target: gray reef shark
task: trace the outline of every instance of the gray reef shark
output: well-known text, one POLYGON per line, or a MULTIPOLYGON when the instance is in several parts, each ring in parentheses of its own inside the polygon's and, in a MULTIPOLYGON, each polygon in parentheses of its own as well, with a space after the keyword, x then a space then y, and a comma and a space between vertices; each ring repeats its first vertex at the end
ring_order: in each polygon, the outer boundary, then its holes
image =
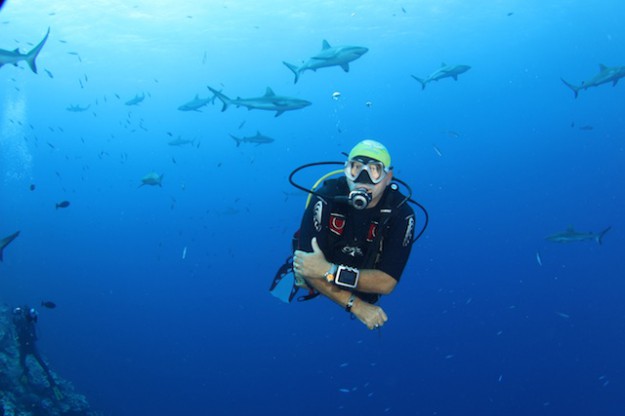
POLYGON ((67 107, 66 110, 72 112, 82 112, 87 111, 90 107, 90 105, 85 106, 87 107, 82 107, 79 105, 71 105, 67 107))
POLYGON ((147 174, 141 179, 142 183, 138 186, 140 187, 144 185, 146 185, 157 186, 162 187, 162 181, 164 174, 159 174, 155 172, 151 172, 147 174))
POLYGON ((611 226, 598 233, 588 232, 579 232, 575 231, 573 227, 569 226, 566 231, 556 233, 546 237, 545 239, 549 241, 560 243, 580 242, 581 241, 592 240, 596 241, 601 246, 603 238, 607 232, 611 229, 611 226))
POLYGON ((345 72, 349 72, 349 63, 359 58, 367 52, 369 48, 357 46, 341 46, 333 47, 325 40, 322 41, 322 49, 319 53, 312 57, 300 67, 283 61, 283 64, 289 68, 295 75, 294 83, 298 83, 297 82, 301 73, 307 70, 315 71, 320 68, 335 66, 340 66, 345 72))
POLYGON ((192 145, 195 143, 195 139, 190 140, 188 139, 184 139, 180 136, 177 138, 169 141, 167 144, 171 146, 177 146, 192 145))
POLYGON ((246 98, 237 97, 236 99, 232 99, 218 91, 210 87, 207 88, 216 95, 219 100, 223 102, 222 112, 226 110, 229 105, 241 106, 246 107, 250 110, 255 109, 271 111, 276 111, 275 117, 279 116, 286 111, 295 110, 311 105, 311 102, 305 100, 289 97, 276 95, 270 87, 267 87, 265 95, 260 97, 246 98))
POLYGON ((418 78, 414 75, 410 75, 422 85, 422 89, 425 89, 426 85, 431 82, 440 80, 446 78, 452 78, 457 81, 459 75, 471 69, 471 67, 467 65, 447 65, 444 63, 442 63, 441 67, 437 70, 431 74, 425 79, 418 78))
POLYGON ((575 98, 577 98, 580 90, 585 90, 591 87, 596 87, 603 84, 610 83, 615 86, 621 78, 625 77, 625 66, 621 66, 609 67, 600 63, 599 68, 599 73, 591 79, 587 81, 582 81, 582 85, 578 86, 574 85, 561 78, 562 82, 574 92, 575 98))
POLYGON ((231 134, 230 135, 236 142, 236 147, 239 147, 241 143, 254 143, 258 145, 262 144, 266 144, 274 142, 274 139, 267 136, 262 135, 258 130, 256 135, 247 137, 239 138, 231 134))
POLYGON ((138 94, 133 98, 125 102, 125 106, 126 104, 128 106, 137 105, 143 101, 144 101, 145 97, 145 95, 143 92, 142 95, 138 95, 138 94))
POLYGON ((204 99, 200 98, 197 93, 196 96, 190 101, 178 107, 178 110, 183 111, 199 111, 200 108, 210 103, 214 103, 216 95, 204 99))
POLYGON ((3 261, 3 251, 13 240, 19 236, 20 232, 21 231, 18 231, 8 236, 1 239, 0 242, 0 261, 3 261))
POLYGON ((9 64, 17 65, 18 62, 22 61, 26 61, 29 66, 34 73, 37 73, 37 69, 35 60, 43 47, 50 33, 49 27, 45 36, 32 50, 25 54, 21 54, 18 49, 11 51, 0 49, 0 68, 4 65, 9 64))

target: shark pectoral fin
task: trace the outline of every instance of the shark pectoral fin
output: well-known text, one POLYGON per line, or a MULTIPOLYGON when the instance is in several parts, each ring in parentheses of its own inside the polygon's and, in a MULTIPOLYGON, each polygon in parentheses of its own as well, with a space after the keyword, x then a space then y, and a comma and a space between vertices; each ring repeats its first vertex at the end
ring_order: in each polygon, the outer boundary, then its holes
POLYGON ((612 84, 614 86, 616 86, 618 82, 619 79, 615 79, 612 84))
POLYGON ((457 74, 452 76, 455 81, 459 80, 458 79, 458 75, 457 74))
POLYGON ((348 63, 344 63, 340 65, 342 69, 346 72, 349 72, 349 65, 348 63))
POLYGON ((278 110, 275 115, 274 117, 277 117, 284 113, 284 111, 282 110, 278 110))

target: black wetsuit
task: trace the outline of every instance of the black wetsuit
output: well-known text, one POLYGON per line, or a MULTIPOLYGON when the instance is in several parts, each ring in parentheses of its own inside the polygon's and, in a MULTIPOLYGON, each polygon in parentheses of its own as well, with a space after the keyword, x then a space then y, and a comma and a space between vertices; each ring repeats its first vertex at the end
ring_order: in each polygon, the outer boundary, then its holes
POLYGON ((56 385, 48 367, 40 355, 36 347, 37 336, 35 326, 36 320, 27 314, 29 310, 26 306, 20 313, 14 314, 13 321, 16 331, 18 343, 19 357, 20 364, 24 373, 28 374, 29 370, 26 364, 26 357, 31 354, 37 361, 43 370, 47 377, 51 387, 56 385))
MULTIPOLYGON (((398 207, 396 206, 405 198, 401 193, 388 187, 376 207, 359 210, 345 203, 331 200, 335 196, 346 196, 350 193, 345 177, 328 181, 316 192, 326 197, 313 196, 310 203, 303 216, 299 237, 299 249, 308 252, 312 252, 311 239, 316 236, 320 248, 329 262, 352 267, 377 269, 383 271, 399 282, 412 248, 415 220, 414 212, 407 202, 398 207), (372 248, 381 220, 385 219, 380 211, 386 208, 392 208, 392 213, 382 233, 380 248, 372 248), (366 264, 368 256, 373 256, 369 264, 366 264)), ((380 295, 356 292, 361 299, 375 304, 380 295)))

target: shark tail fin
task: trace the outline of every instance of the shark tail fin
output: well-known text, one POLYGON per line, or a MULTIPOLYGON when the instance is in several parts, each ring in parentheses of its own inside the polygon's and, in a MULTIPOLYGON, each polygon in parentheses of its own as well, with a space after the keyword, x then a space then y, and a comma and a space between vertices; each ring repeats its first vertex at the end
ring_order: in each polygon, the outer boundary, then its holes
POLYGON ((49 27, 47 32, 43 39, 29 52, 26 55, 25 59, 31 69, 35 73, 37 73, 37 69, 35 60, 43 47, 50 33, 49 27))
POLYGON ((242 141, 242 140, 231 134, 230 133, 230 137, 234 140, 235 140, 236 144, 236 147, 239 147, 242 141))
POLYGON ((581 87, 576 86, 568 82, 562 78, 561 77, 562 82, 569 88, 574 92, 575 98, 579 97, 578 96, 578 93, 581 88, 581 87))
POLYGON ((210 87, 206 87, 215 95, 213 96, 217 98, 222 102, 223 106, 221 112, 225 111, 232 102, 232 100, 228 97, 220 92, 214 89, 209 86, 210 87))
POLYGON ((423 80, 413 75, 411 75, 411 77, 418 81, 421 85, 422 86, 422 90, 424 90, 426 86, 426 82, 423 80))
POLYGON ((611 230, 611 226, 609 226, 598 234, 596 238, 597 243, 600 245, 602 245, 602 240, 606 233, 611 230))
POLYGON ((295 76, 294 80, 294 84, 296 84, 299 78, 299 68, 295 65, 283 61, 283 64, 293 72, 295 76))

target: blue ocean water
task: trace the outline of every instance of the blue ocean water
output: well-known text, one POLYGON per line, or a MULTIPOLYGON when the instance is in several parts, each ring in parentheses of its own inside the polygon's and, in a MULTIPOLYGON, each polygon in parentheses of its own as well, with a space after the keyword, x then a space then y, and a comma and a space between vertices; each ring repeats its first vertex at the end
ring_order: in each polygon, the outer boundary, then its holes
MULTIPOLYGON (((8 0, 0 11, 0 49, 28 51, 50 30, 49 38, 37 59, 38 75, 23 62, 0 67, 0 238, 20 230, 20 236, 6 248, 0 268, 0 303, 19 304, 53 300, 59 307, 41 310, 39 348, 57 374, 69 380, 105 415, 225 414, 394 415, 619 415, 625 413, 625 363, 624 246, 625 86, 606 84, 573 94, 559 78, 577 85, 599 73, 598 65, 625 66, 624 3, 616 1, 462 1, 458 0, 306 1, 44 1, 8 0), (375 138, 390 147, 396 175, 412 185, 415 198, 430 210, 430 226, 416 245, 396 292, 380 301, 390 320, 381 331, 370 331, 326 299, 284 305, 266 291, 275 271, 289 253, 291 234, 298 227, 306 197, 287 184, 290 171, 303 163, 337 159, 362 138, 375 138), (310 107, 282 114, 209 104, 196 113, 176 110, 195 96, 209 97, 208 85, 231 97, 260 97, 268 86, 278 94, 312 101, 310 107), (304 72, 297 84, 282 61, 298 64, 319 52, 324 38, 332 45, 359 45, 370 49, 344 72, 339 66, 304 72), (601 246, 592 241, 562 244, 545 241, 546 236, 569 228, 597 232, 611 226, 601 246), (424 78, 444 63, 471 65, 466 73, 421 87, 411 75, 424 78), (258 131, 275 139, 270 145, 236 144, 229 136, 252 136, 258 131), (163 174, 162 187, 138 186, 147 172, 163 174), (133 107, 124 103, 142 93, 146 100, 133 107), (194 144, 177 147, 167 143, 179 137, 194 144), (72 104, 90 108, 83 112, 66 111, 72 104), (70 207, 54 209, 64 199, 70 207)), ((311 182, 328 171, 323 168, 306 173, 302 180, 311 182)))

